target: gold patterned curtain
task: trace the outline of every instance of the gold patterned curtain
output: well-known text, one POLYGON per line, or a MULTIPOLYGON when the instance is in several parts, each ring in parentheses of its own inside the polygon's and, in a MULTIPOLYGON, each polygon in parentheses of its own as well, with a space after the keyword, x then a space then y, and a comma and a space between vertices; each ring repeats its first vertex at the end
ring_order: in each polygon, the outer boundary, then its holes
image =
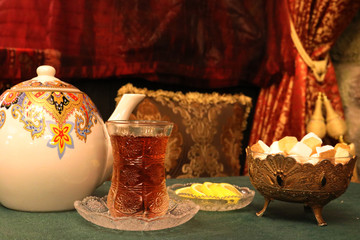
POLYGON ((295 136, 300 139, 306 132, 306 124, 313 111, 314 105, 318 92, 325 93, 338 113, 342 118, 343 114, 341 101, 333 65, 329 56, 329 51, 331 47, 359 9, 360 1, 342 0, 269 0, 266 7, 268 23, 268 31, 266 57, 254 82, 262 87, 259 96, 255 112, 254 121, 250 139, 250 145, 261 139, 268 144, 287 135, 295 136))

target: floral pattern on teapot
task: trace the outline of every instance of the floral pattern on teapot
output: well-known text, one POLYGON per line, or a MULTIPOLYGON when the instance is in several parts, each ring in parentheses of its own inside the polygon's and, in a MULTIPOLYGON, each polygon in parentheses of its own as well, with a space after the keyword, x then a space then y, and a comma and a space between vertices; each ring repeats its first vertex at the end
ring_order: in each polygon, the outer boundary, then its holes
POLYGON ((5 122, 6 117, 5 112, 6 111, 2 110, 0 112, 0 129, 1 129, 5 122))
POLYGON ((17 119, 23 124, 24 130, 29 132, 32 139, 40 138, 44 133, 47 128, 52 135, 52 139, 48 140, 47 146, 51 148, 56 148, 60 159, 64 156, 67 148, 74 148, 73 136, 74 132, 78 139, 85 142, 93 126, 98 123, 97 116, 98 112, 94 104, 89 97, 81 92, 76 93, 64 92, 40 91, 32 91, 18 92, 7 89, 0 97, 0 130, 6 122, 6 110, 10 109, 12 118, 17 119), (52 121, 45 121, 44 113, 50 114, 52 121), (69 118, 74 112, 75 116, 75 122, 71 122, 69 118))

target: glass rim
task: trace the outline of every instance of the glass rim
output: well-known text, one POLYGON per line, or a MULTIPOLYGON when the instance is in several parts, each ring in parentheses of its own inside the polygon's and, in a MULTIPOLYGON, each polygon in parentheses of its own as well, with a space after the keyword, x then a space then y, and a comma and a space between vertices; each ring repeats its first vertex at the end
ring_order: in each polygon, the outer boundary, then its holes
POLYGON ((163 126, 174 125, 174 123, 169 121, 159 120, 109 120, 105 122, 107 123, 105 124, 120 124, 118 125, 124 124, 128 125, 130 124, 136 126, 150 126, 154 125, 159 126, 163 126))

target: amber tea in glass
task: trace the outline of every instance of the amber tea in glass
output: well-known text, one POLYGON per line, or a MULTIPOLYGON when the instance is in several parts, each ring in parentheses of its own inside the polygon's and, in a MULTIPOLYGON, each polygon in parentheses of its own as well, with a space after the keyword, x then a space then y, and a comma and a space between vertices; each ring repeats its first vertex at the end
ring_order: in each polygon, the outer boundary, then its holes
POLYGON ((134 216, 152 218, 164 215, 167 211, 169 206, 169 199, 166 188, 164 162, 168 138, 171 132, 173 124, 165 121, 126 121, 109 121, 106 123, 110 137, 114 159, 111 185, 107 199, 107 203, 111 216, 115 217, 134 216))

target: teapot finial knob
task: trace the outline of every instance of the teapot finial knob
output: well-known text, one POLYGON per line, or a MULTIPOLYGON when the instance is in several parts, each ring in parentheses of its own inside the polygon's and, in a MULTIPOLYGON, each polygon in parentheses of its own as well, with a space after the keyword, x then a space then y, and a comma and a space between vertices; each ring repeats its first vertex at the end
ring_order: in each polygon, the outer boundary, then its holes
POLYGON ((40 76, 49 76, 54 77, 56 72, 55 68, 51 66, 47 65, 41 65, 43 66, 39 66, 36 71, 39 77, 40 76))

